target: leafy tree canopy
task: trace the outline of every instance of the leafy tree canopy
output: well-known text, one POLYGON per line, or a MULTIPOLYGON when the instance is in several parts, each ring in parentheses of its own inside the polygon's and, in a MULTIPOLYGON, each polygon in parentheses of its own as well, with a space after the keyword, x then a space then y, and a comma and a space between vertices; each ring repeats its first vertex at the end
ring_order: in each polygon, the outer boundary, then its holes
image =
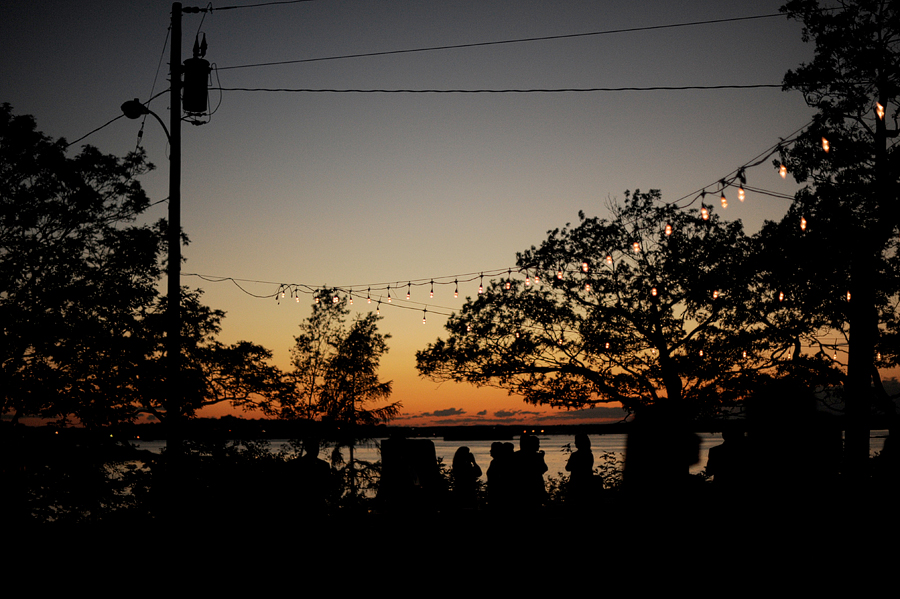
POLYGON ((778 375, 787 367, 818 373, 817 359, 801 353, 785 352, 795 344, 796 334, 770 335, 778 323, 764 321, 749 305, 759 308, 777 303, 779 297, 763 289, 765 282, 753 274, 753 241, 744 235, 740 222, 724 222, 708 208, 683 210, 661 202, 660 192, 626 194, 623 204, 610 204, 611 219, 580 217, 579 225, 550 231, 545 242, 517 255, 518 277, 495 281, 447 321, 448 339, 440 339, 417 354, 417 367, 422 375, 438 381, 451 380, 501 387, 531 403, 578 409, 606 402, 621 402, 629 411, 658 402, 673 406, 691 416, 713 413, 746 395, 759 380, 778 375))

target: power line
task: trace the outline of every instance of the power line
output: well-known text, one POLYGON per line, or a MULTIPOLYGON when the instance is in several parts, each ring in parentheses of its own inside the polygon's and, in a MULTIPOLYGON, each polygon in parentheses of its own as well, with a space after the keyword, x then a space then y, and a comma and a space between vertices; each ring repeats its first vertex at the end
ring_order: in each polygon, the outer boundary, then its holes
POLYGON ((492 41, 427 47, 332 56, 256 63, 221 67, 218 68, 222 70, 261 67, 326 61, 413 53, 444 50, 470 48, 509 44, 566 39, 594 36, 651 31, 656 30, 725 23, 786 16, 780 13, 770 14, 670 24, 597 31, 591 32, 492 41))
POLYGON ((731 85, 718 85, 621 87, 567 88, 534 88, 512 89, 347 89, 325 88, 258 88, 236 87, 231 88, 221 87, 209 89, 221 91, 284 93, 341 93, 374 94, 494 94, 513 93, 517 94, 536 93, 570 93, 603 92, 654 91, 679 91, 702 90, 782 88, 782 84, 741 84, 731 85))

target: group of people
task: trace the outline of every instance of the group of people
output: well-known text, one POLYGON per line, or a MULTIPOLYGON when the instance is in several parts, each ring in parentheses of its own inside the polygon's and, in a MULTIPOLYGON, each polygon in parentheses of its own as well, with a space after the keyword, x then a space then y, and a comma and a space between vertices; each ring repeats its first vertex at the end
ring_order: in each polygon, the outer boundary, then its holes
MULTIPOLYGON (((487 481, 488 507, 494 511, 527 511, 540 508, 546 501, 546 490, 544 476, 548 469, 538 437, 524 433, 520 438, 520 451, 515 451, 512 442, 492 442, 490 453, 492 459, 487 471, 487 481)), ((589 438, 586 434, 578 434, 575 438, 575 450, 567 461, 566 470, 570 473, 568 497, 573 505, 580 505, 588 502, 592 487, 594 461, 589 438)), ((459 508, 470 509, 477 505, 476 491, 478 478, 483 474, 468 447, 464 446, 458 449, 454 457, 452 467, 455 503, 459 508)))

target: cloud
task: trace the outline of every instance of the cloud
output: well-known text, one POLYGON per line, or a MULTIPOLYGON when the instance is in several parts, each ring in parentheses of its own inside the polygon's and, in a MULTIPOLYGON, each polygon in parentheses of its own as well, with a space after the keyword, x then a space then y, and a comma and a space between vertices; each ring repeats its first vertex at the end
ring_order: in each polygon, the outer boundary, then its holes
POLYGON ((483 410, 476 413, 476 416, 486 416, 488 412, 486 411, 488 410, 483 410))
POLYGON ((436 410, 431 414, 435 417, 441 417, 460 416, 466 413, 465 410, 460 409, 456 408, 449 408, 442 410, 436 410))

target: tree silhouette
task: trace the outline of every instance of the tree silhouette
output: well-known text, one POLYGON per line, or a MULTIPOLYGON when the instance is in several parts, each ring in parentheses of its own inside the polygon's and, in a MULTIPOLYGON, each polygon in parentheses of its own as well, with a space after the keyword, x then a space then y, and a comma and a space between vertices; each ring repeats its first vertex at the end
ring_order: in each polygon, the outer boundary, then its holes
MULTIPOLYGON (((6 103, 0 110, 0 321, 3 327, 0 374, 3 414, 11 413, 14 423, 23 414, 65 421, 73 417, 86 426, 105 426, 133 420, 143 411, 165 420, 163 383, 168 375, 164 366, 165 298, 158 296, 160 257, 167 229, 164 220, 152 225, 134 223, 151 204, 137 178, 152 168, 140 152, 119 159, 86 145, 76 157, 67 157, 65 140, 54 141, 37 130, 32 116, 14 116, 6 103)), ((203 406, 225 401, 241 407, 270 409, 282 389, 280 372, 266 363, 272 352, 246 341, 227 346, 215 340, 225 313, 202 305, 198 292, 184 291, 182 318, 186 412, 190 416, 203 406)))
POLYGON ((163 225, 137 225, 133 222, 150 204, 136 177, 153 168, 139 152, 120 159, 86 145, 76 157, 66 157, 66 140, 54 141, 37 130, 32 116, 15 116, 7 103, 0 110, 0 318, 3 334, 0 380, 3 414, 11 413, 14 422, 25 413, 63 420, 73 414, 84 415, 83 407, 94 404, 97 421, 114 420, 123 407, 118 399, 108 400, 99 393, 85 367, 90 362, 98 376, 127 341, 126 332, 134 326, 140 307, 148 305, 156 295, 163 225))
POLYGON ((495 281, 447 321, 448 339, 440 339, 417 354, 417 367, 422 375, 438 381, 453 380, 500 387, 522 396, 526 402, 577 409, 608 402, 620 402, 628 411, 659 403, 687 418, 713 414, 745 397, 760 379, 779 375, 785 343, 792 347, 794 338, 772 339, 768 325, 746 307, 761 290, 752 270, 753 242, 744 236, 740 223, 720 221, 709 206, 684 210, 662 203, 659 191, 632 193, 622 203, 610 205, 611 220, 581 217, 579 225, 551 231, 541 246, 518 254, 517 265, 522 276, 495 281))
POLYGON ((878 341, 886 327, 897 324, 892 305, 898 289, 895 269, 898 219, 897 186, 900 177, 895 132, 888 131, 886 121, 892 119, 896 128, 900 87, 900 10, 895 3, 878 0, 842 1, 838 7, 825 7, 812 0, 791 0, 781 10, 804 24, 803 40, 815 42, 814 60, 785 74, 784 89, 801 91, 808 105, 816 109, 813 123, 793 145, 783 148, 781 161, 798 182, 808 184, 797 193, 787 218, 798 228, 804 222, 806 245, 831 249, 825 255, 801 250, 796 260, 816 276, 801 280, 824 292, 812 313, 831 320, 831 329, 848 344, 844 399, 848 415, 847 456, 859 472, 868 458, 869 418, 874 383, 882 388, 876 365, 880 351, 883 365, 897 352, 878 341))

